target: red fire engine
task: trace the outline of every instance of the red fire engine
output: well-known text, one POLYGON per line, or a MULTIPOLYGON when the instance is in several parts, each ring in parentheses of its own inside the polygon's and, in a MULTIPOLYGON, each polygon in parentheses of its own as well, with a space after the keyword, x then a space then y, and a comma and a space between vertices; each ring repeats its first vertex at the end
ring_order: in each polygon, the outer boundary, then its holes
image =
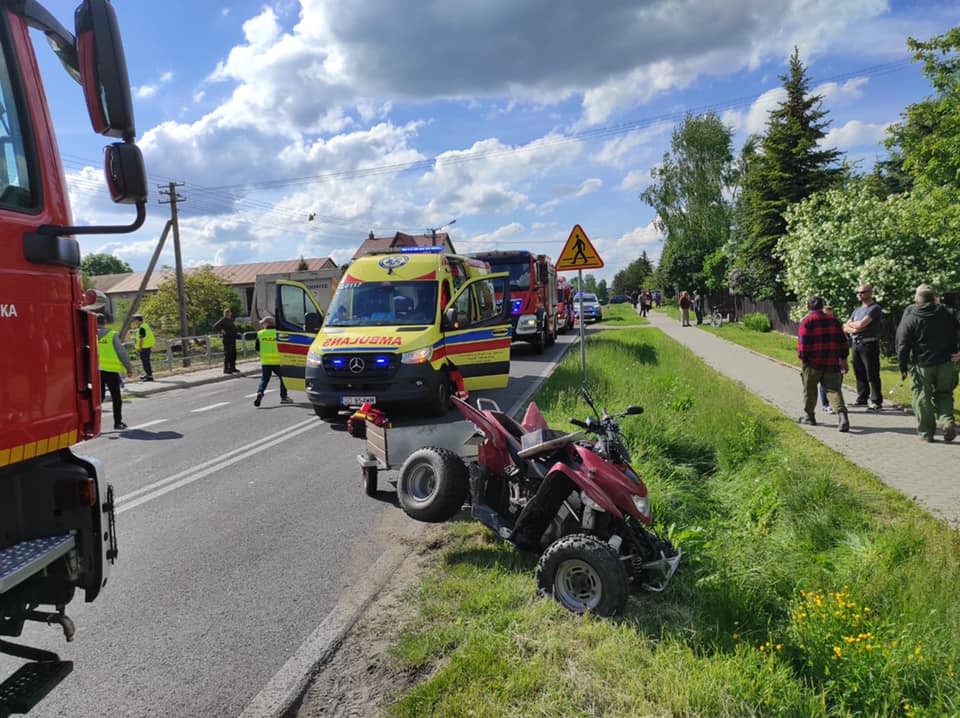
POLYGON ((574 301, 574 293, 572 287, 563 275, 558 275, 557 280, 557 313, 558 331, 562 332, 568 329, 572 329, 575 324, 574 301))
MULTIPOLYGON (((84 0, 76 11, 73 35, 35 0, 0 0, 0 108, 2 112, 0 170, 0 466, 0 636, 20 636, 26 621, 58 624, 69 642, 75 629, 64 611, 79 587, 89 603, 97 597, 117 556, 112 488, 106 484, 99 461, 74 454, 70 446, 100 433, 100 393, 95 316, 83 309, 78 234, 116 234, 134 231, 144 222, 147 191, 142 155, 134 142, 135 131, 126 66, 115 14, 109 0, 84 0), (73 227, 64 173, 30 35, 30 27, 43 33, 67 71, 81 84, 94 131, 121 140, 107 146, 104 155, 107 183, 113 202, 136 205, 137 218, 128 226, 73 227)), ((69 673, 73 664, 46 650, 0 640, 0 652, 28 661, 0 685, 0 716, 26 712, 69 673)))
POLYGON ((470 256, 489 262, 493 272, 509 272, 511 311, 514 340, 523 340, 532 343, 538 353, 554 343, 558 334, 557 315, 557 275, 555 267, 546 255, 536 255, 524 250, 510 251, 496 251, 476 253, 470 256))

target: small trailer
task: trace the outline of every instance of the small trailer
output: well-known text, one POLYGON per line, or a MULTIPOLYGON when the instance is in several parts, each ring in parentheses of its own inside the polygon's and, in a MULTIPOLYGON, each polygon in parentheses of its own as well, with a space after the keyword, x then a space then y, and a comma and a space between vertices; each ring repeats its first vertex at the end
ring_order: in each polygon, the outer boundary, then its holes
MULTIPOLYGON (((465 421, 447 423, 385 428, 368 422, 366 426, 366 451, 356 457, 361 467, 365 491, 368 496, 375 496, 378 489, 378 479, 380 471, 399 470, 408 457, 422 447, 433 447, 453 452, 467 463, 478 456, 477 446, 484 439, 472 422, 465 421)), ((495 403, 486 399, 495 407, 495 403)))

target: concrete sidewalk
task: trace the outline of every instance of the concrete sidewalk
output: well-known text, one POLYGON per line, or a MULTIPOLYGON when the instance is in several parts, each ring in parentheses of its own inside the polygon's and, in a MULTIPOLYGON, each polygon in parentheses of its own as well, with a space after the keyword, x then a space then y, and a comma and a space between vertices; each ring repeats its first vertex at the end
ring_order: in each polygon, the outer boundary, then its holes
MULTIPOLYGON (((817 419, 823 423, 814 427, 803 426, 804 430, 854 463, 870 471, 887 484, 911 498, 932 514, 945 520, 953 528, 960 526, 960 440, 946 445, 939 432, 933 445, 918 439, 915 417, 905 410, 886 406, 881 413, 866 412, 865 407, 852 407, 855 394, 845 387, 845 398, 848 404, 851 428, 848 434, 838 433, 836 417, 818 411, 817 419)), ((792 368, 695 327, 681 327, 680 323, 660 312, 650 312, 648 318, 652 324, 693 351, 718 372, 740 383, 754 394, 770 403, 794 420, 802 414, 800 367, 792 368)))

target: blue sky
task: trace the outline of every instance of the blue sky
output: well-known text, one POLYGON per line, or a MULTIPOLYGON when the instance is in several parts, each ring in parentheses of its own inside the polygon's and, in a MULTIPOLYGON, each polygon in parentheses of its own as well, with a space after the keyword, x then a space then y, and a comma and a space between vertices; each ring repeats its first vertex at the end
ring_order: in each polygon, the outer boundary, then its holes
MULTIPOLYGON (((291 0, 244 2, 114 0, 124 38, 137 122, 152 192, 146 225, 131 236, 81 237, 83 252, 106 251, 144 269, 170 212, 154 188, 172 181, 182 182, 181 241, 187 265, 239 263, 319 255, 345 261, 366 234, 419 233, 457 219, 449 231, 459 252, 520 247, 557 256, 575 223, 581 225, 607 265, 595 275, 607 278, 645 251, 655 259, 663 246, 652 209, 638 198, 684 112, 714 109, 734 128, 737 152, 749 132, 762 130, 793 47, 797 45, 832 122, 828 141, 866 168, 885 153, 878 141, 905 106, 930 92, 906 48, 906 37, 928 38, 960 23, 960 7, 954 2, 885 2, 881 0, 605 0, 601 3, 570 0, 291 0)), ((59 69, 42 40, 34 38, 64 157, 76 223, 123 222, 130 213, 109 203, 100 166, 102 140, 90 131, 79 88, 59 69)), ((72 25, 74 1, 48 0, 44 3, 67 27, 72 25)), ((160 261, 172 265, 172 249, 160 261)))

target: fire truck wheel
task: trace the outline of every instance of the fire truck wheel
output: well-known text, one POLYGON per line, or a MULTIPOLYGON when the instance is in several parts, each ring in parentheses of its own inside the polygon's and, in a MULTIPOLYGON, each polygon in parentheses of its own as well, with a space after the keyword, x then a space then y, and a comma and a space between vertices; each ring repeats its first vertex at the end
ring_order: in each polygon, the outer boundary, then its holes
POLYGON ((329 406, 325 405, 313 404, 314 411, 317 416, 322 419, 331 419, 337 416, 339 412, 339 407, 335 406, 329 406))
POLYGON ((404 462, 398 476, 397 491, 400 504, 405 513, 415 520, 432 523, 440 523, 448 520, 459 512, 469 493, 468 471, 460 457, 450 450, 430 447, 415 450, 404 462))
POLYGON ((578 614, 590 611, 599 616, 611 616, 620 612, 624 606, 629 592, 627 575, 616 551, 608 544, 589 534, 573 534, 560 538, 549 545, 540 558, 536 571, 536 578, 540 595, 551 596, 567 609, 578 614))

